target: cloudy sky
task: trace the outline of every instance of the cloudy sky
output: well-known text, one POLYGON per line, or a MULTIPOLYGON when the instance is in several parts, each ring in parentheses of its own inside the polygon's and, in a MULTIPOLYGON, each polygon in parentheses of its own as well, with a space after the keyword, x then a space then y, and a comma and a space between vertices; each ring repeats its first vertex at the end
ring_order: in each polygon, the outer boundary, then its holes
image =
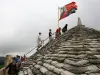
POLYGON ((54 33, 57 27, 58 10, 58 6, 61 7, 70 2, 75 1, 77 4, 78 5, 78 9, 76 13, 71 15, 68 17, 60 21, 60 27, 62 28, 66 23, 70 26, 68 26, 69 29, 77 25, 77 18, 80 17, 84 25, 85 25, 88 27, 94 28, 100 30, 100 0, 0 0, 0 56, 8 54, 16 55, 17 54, 23 55, 23 54, 28 52, 31 48, 36 46, 36 40, 38 33, 38 32, 42 32, 44 38, 46 38, 48 35, 48 30, 51 28, 54 33))

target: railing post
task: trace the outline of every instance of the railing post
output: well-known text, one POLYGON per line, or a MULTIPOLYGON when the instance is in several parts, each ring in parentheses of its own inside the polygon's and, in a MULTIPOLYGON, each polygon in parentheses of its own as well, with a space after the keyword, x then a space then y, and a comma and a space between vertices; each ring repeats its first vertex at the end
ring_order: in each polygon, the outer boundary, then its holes
POLYGON ((7 75, 7 73, 5 69, 5 67, 4 67, 0 69, 0 75, 7 75))
MULTIPOLYGON (((10 55, 6 55, 5 63, 5 67, 9 65, 12 61, 12 56, 10 55)), ((7 72, 8 71, 4 69, 3 72, 4 75, 8 75, 7 72)))
POLYGON ((5 63, 5 67, 9 65, 12 61, 12 56, 10 55, 6 55, 5 63))
POLYGON ((7 72, 4 68, 3 71, 3 75, 7 75, 7 72))

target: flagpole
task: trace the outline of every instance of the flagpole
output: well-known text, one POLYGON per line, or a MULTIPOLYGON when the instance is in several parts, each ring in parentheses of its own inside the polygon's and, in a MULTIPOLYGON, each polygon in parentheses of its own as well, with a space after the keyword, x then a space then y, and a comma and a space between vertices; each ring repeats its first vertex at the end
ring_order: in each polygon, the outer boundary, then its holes
POLYGON ((59 6, 58 8, 58 29, 59 27, 59 6))

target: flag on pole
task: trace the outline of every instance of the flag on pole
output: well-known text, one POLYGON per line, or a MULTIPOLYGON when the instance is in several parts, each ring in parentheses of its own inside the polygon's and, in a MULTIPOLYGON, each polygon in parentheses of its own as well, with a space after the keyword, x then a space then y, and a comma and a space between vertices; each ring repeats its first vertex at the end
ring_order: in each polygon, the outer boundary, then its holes
POLYGON ((60 9, 60 19, 58 20, 60 20, 70 15, 71 14, 75 13, 77 9, 77 7, 76 2, 72 2, 68 4, 58 9, 60 9))

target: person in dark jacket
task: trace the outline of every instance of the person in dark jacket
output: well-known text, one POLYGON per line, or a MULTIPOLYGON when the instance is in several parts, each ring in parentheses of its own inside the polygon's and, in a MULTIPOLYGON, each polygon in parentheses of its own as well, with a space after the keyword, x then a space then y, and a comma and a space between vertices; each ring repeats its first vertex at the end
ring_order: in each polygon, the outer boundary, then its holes
POLYGON ((64 33, 68 30, 67 29, 68 24, 67 24, 62 28, 62 32, 64 33))
POLYGON ((49 30, 49 41, 53 40, 52 39, 52 32, 50 28, 49 30))
POLYGON ((12 63, 11 63, 4 69, 8 69, 8 74, 11 75, 16 75, 16 62, 14 57, 12 63))

